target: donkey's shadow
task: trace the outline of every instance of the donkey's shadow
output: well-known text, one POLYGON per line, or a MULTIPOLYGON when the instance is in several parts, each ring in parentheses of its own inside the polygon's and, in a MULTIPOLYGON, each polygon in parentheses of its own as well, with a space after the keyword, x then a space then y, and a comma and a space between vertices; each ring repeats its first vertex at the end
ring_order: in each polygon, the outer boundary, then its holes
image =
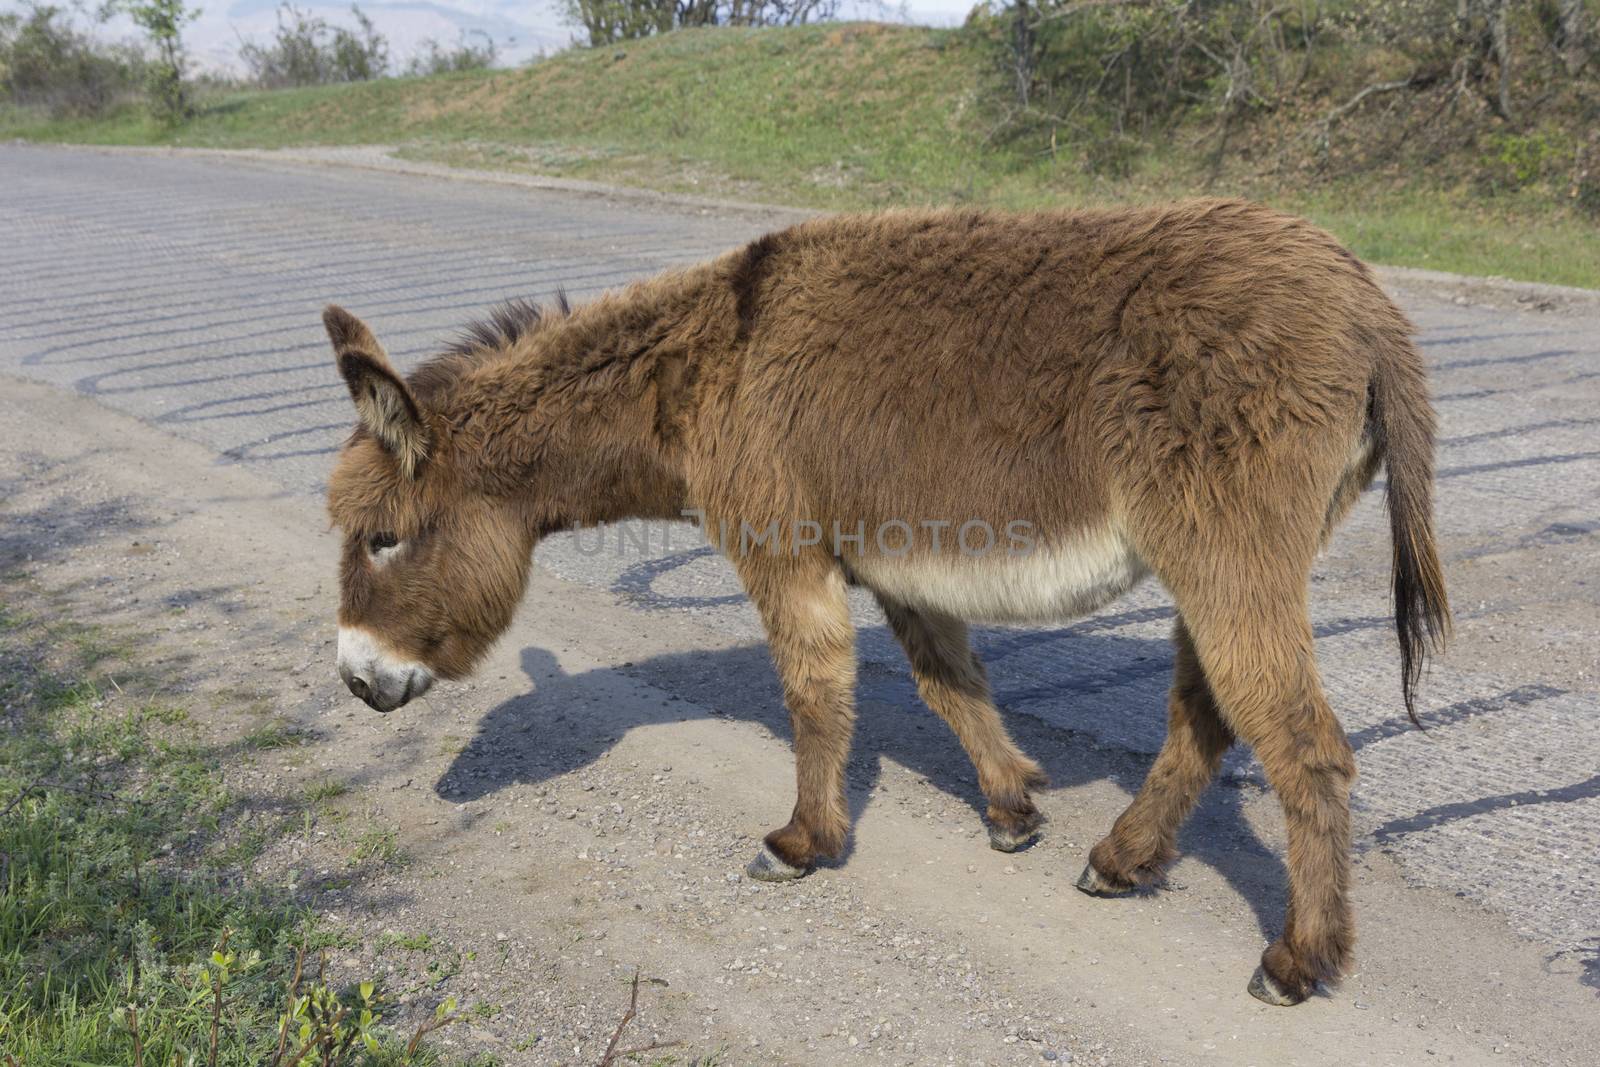
MULTIPOLYGON (((703 714, 755 722, 780 738, 789 736, 788 720, 776 676, 764 645, 667 655, 569 676, 543 648, 525 648, 520 663, 535 689, 492 708, 434 787, 439 797, 457 803, 487 796, 515 783, 534 784, 584 768, 601 757, 628 729, 672 723, 703 714), (640 682, 656 688, 660 699, 639 699, 640 682)), ((859 818, 879 781, 886 757, 973 808, 974 830, 986 807, 970 761, 949 729, 919 699, 906 670, 895 671, 867 659, 859 668, 857 733, 847 774, 852 817, 859 818)), ((1180 839, 1183 853, 1216 869, 1250 905, 1265 937, 1281 926, 1287 875, 1279 858, 1256 837, 1242 817, 1240 789, 1220 782, 1208 790, 1180 839)), ((1108 779, 1126 792, 1136 789, 1153 757, 1106 745, 1085 733, 1048 724, 1028 715, 1007 714, 1007 722, 1022 747, 1045 767, 1055 791, 1108 779)), ((1144 671, 1128 691, 1129 715, 1164 715, 1168 672, 1144 671)), ((1114 811, 1044 828, 1045 836, 1070 833, 1083 852, 1109 828, 1114 811)), ((1149 657, 1171 658, 1165 642, 1085 634, 1074 639, 1140 647, 1149 657)), ((774 812, 785 811, 793 796, 794 778, 787 774, 773 779, 774 812)), ((890 639, 864 628, 860 640, 890 639)), ((986 847, 978 834, 972 848, 986 847)))

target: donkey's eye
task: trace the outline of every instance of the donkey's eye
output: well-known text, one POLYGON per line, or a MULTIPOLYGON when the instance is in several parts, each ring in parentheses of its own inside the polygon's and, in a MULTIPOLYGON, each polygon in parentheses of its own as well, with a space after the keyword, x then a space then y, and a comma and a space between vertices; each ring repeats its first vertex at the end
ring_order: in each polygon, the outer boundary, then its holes
POLYGON ((392 532, 381 532, 370 536, 368 540, 368 550, 375 554, 382 550, 395 547, 399 543, 399 539, 392 532))

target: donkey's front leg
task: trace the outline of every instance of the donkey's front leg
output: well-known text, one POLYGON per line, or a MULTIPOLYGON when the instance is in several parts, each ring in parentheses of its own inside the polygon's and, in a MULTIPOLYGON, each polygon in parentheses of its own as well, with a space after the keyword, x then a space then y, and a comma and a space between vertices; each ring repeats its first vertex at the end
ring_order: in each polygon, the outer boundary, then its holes
POLYGON ((851 823, 843 783, 853 730, 854 640, 842 573, 834 560, 764 556, 747 560, 739 567, 747 589, 762 615, 792 723, 797 771, 797 801, 789 823, 765 836, 765 846, 746 869, 750 877, 769 881, 789 880, 807 874, 818 858, 834 857, 842 850, 851 823))

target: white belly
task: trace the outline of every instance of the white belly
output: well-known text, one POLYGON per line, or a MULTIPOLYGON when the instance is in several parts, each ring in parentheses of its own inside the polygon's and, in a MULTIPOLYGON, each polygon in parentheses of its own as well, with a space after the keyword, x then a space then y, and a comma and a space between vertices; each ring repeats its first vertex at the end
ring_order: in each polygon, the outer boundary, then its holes
POLYGON ((1119 529, 1109 525, 1060 542, 1036 545, 1030 553, 1012 556, 1002 546, 982 556, 963 556, 959 552, 899 558, 884 555, 849 558, 849 567, 861 583, 886 597, 911 607, 977 622, 1018 623, 1046 623, 1075 618, 1094 611, 1127 592, 1149 573, 1119 529))

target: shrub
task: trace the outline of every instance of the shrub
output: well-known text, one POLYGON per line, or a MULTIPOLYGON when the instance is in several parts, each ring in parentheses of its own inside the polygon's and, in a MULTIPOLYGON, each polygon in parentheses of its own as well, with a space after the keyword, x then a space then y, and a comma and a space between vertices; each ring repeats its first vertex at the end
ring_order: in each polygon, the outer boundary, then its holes
POLYGON ((1073 3, 1062 0, 1016 0, 1008 6, 993 6, 975 13, 974 28, 986 31, 996 44, 1006 88, 1004 127, 1021 137, 1060 133, 1076 143, 1113 142, 1118 148, 1091 152, 1085 163, 1093 170, 1126 171, 1138 145, 1153 142, 1181 122, 1195 117, 1216 119, 1224 129, 1242 115, 1271 110, 1305 78, 1307 58, 1320 28, 1318 6, 1278 7, 1264 0, 1134 0, 1112 4, 1073 3))
POLYGON ((424 76, 463 71, 486 69, 492 67, 498 57, 498 50, 491 37, 482 30, 463 32, 455 48, 446 48, 432 38, 422 41, 422 49, 408 60, 403 72, 407 76, 424 76))
POLYGON ((0 13, 0 91, 12 105, 46 108, 55 118, 97 116, 138 95, 145 78, 145 59, 136 48, 99 45, 77 28, 71 15, 58 6, 29 2, 18 12, 0 13))
POLYGON ((1494 192, 1536 186, 1553 192, 1567 176, 1578 181, 1573 147, 1600 119, 1600 59, 1592 29, 1594 0, 1540 0, 1526 5, 1495 0, 1316 0, 1287 5, 1268 0, 991 0, 970 17, 968 30, 990 42, 995 59, 991 92, 997 135, 1036 151, 1064 142, 1088 171, 1126 175, 1141 151, 1164 142, 1181 126, 1199 132, 1194 158, 1216 177, 1226 163, 1245 164, 1236 173, 1289 168, 1319 177, 1436 166, 1447 158, 1463 163, 1480 187, 1494 192))
POLYGON ((389 43, 357 5, 350 10, 357 24, 354 29, 331 25, 286 1, 277 10, 277 28, 273 40, 265 45, 247 42, 240 47, 240 56, 249 71, 251 79, 265 89, 370 80, 384 76, 389 69, 389 43))
POLYGON ((1490 152, 1489 176, 1509 189, 1528 185, 1549 177, 1571 158, 1571 150, 1559 139, 1544 132, 1526 134, 1492 133, 1487 139, 1490 152))
POLYGON ((720 25, 739 26, 766 26, 795 25, 832 19, 839 9, 840 0, 560 0, 566 22, 584 30, 592 47, 664 33, 677 28, 720 25))

